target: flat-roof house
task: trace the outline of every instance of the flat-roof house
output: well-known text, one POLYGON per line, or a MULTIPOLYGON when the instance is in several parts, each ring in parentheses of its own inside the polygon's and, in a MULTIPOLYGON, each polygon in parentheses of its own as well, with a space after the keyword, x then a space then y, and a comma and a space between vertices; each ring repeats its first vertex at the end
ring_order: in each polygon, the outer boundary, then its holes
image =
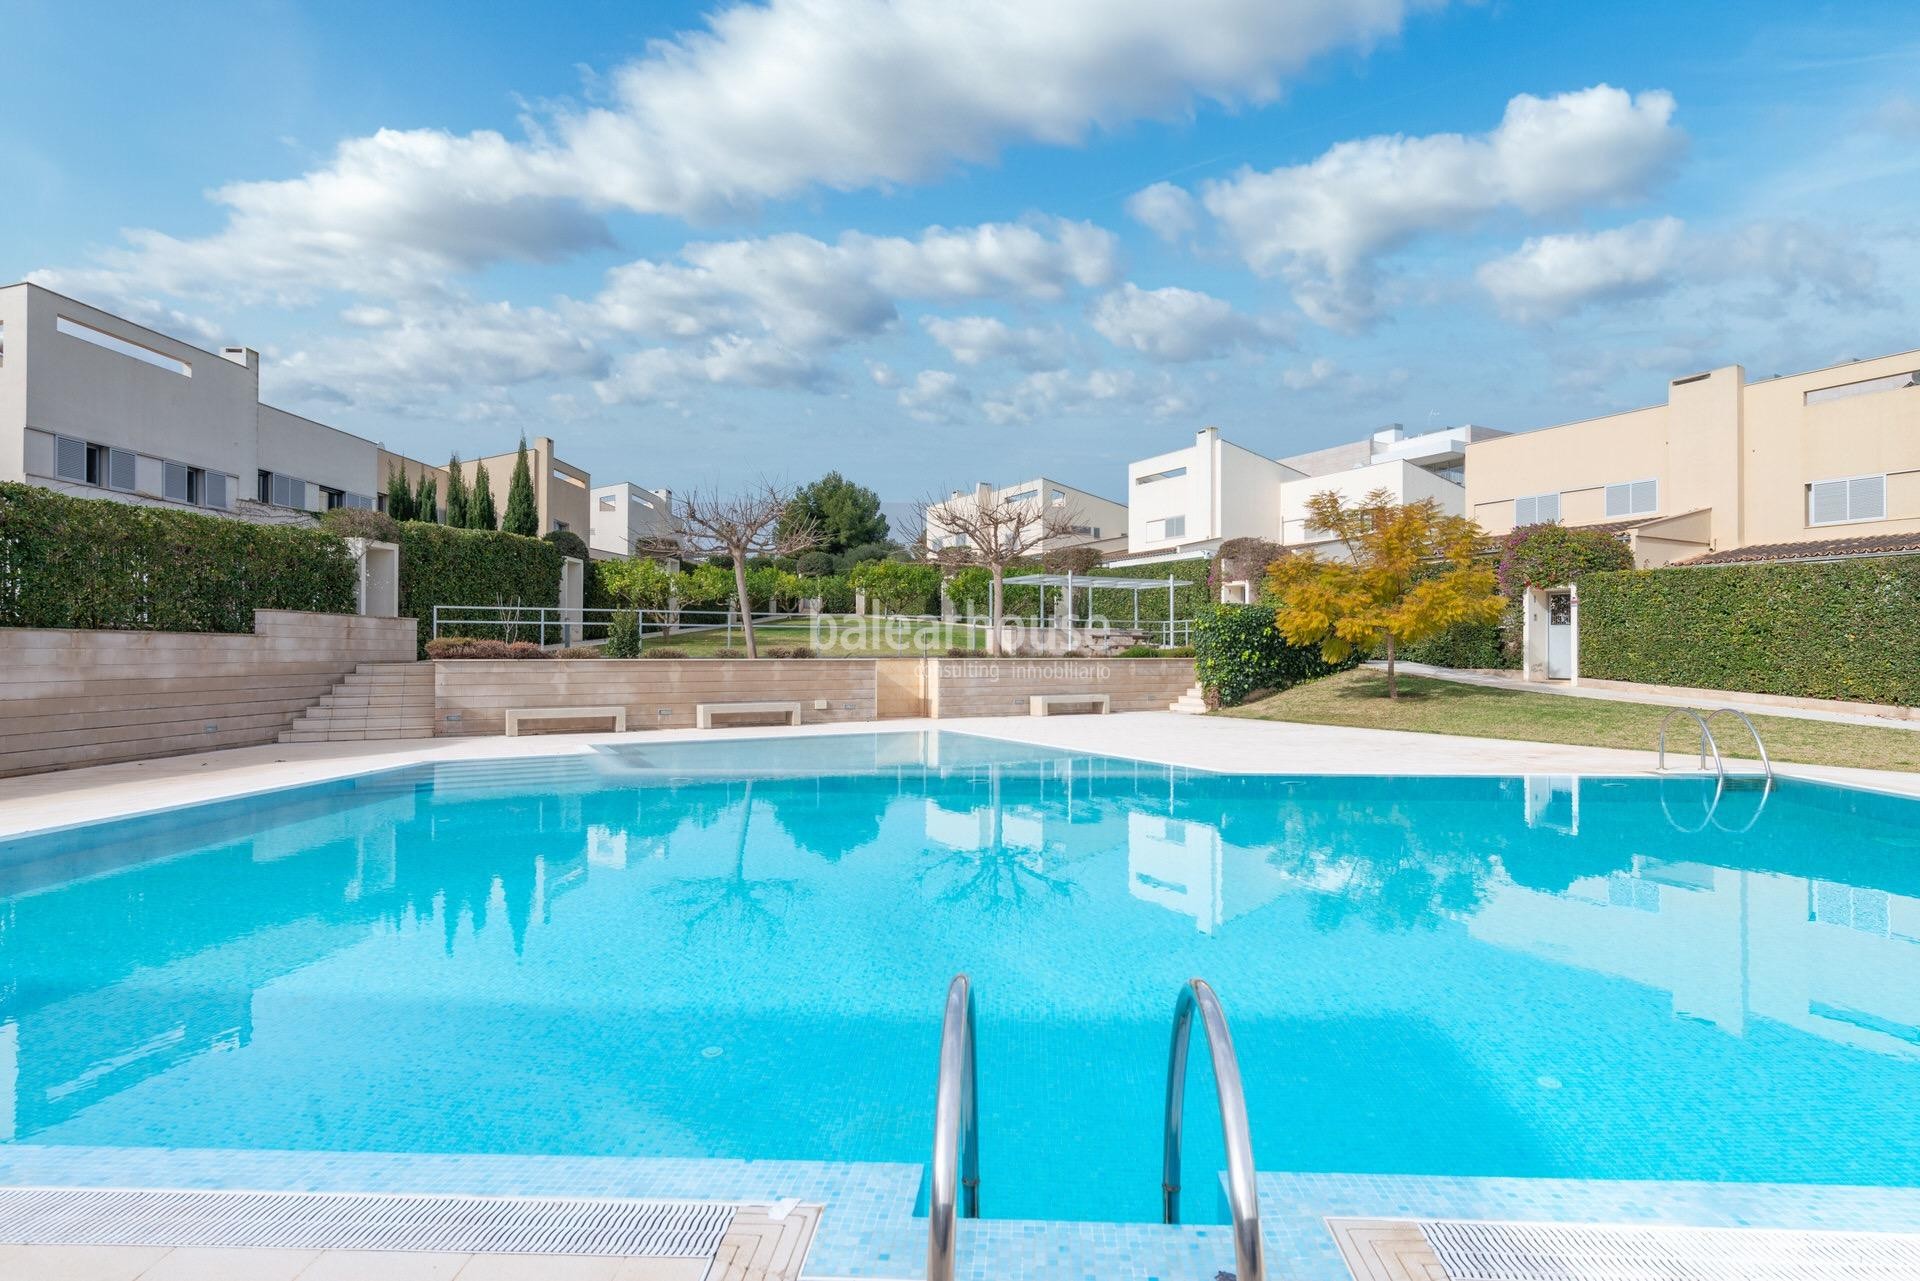
POLYGON ((1898 551, 1920 532, 1920 351, 1910 351, 1797 374, 1752 381, 1734 364, 1671 379, 1664 404, 1472 443, 1466 482, 1470 515, 1489 533, 1503 534, 1520 525, 1548 522, 1613 528, 1628 540, 1643 568, 1708 558, 1781 559, 1898 551))
POLYGON ((33 284, 0 287, 0 477, 81 495, 271 519, 276 511, 374 506, 383 477, 376 443, 260 402, 258 352, 238 346, 211 352, 33 284))
POLYGON ((680 549, 680 528, 673 511, 671 490, 652 490, 626 481, 595 487, 591 492, 591 537, 587 540, 594 559, 623 559, 638 556, 676 557, 680 549))
POLYGON ((948 499, 927 508, 925 537, 929 554, 954 545, 966 537, 942 517, 948 511, 989 502, 1042 504, 1067 518, 1071 531, 1047 540, 1043 549, 1049 551, 1084 545, 1105 553, 1125 550, 1128 515, 1126 505, 1043 476, 996 488, 982 482, 971 493, 955 490, 948 499))

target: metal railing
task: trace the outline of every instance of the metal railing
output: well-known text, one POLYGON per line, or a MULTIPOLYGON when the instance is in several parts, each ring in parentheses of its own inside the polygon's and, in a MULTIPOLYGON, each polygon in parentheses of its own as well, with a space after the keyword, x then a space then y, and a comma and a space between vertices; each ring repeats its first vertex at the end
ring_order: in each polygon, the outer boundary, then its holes
POLYGON ((955 1242, 958 1213, 974 1219, 979 1216, 979 1175, 974 1004, 968 977, 960 974, 951 981, 946 1001, 939 1061, 929 1202, 928 1281, 951 1281, 955 1274, 955 1242))
POLYGON ((1181 1183, 1181 1148, 1186 1072, 1191 1029, 1196 1009, 1206 1034, 1214 1074, 1226 1154, 1227 1193, 1232 1223, 1237 1281, 1266 1281, 1254 1160, 1241 1075, 1224 1013, 1209 984, 1195 977, 1183 986, 1176 1005, 1169 1056, 1163 1150, 1163 1217, 1166 1224, 1178 1224, 1181 1183))
POLYGON ((1712 709, 1707 715, 1704 723, 1710 726, 1714 719, 1723 715, 1730 715, 1738 719, 1747 729, 1758 751, 1765 778, 1770 785, 1775 777, 1769 754, 1756 727, 1748 715, 1736 708, 1729 706, 1712 709))
POLYGON ((1659 731, 1658 768, 1663 772, 1666 768, 1666 743, 1669 724, 1677 717, 1684 716, 1695 722, 1700 732, 1699 759, 1699 768, 1705 771, 1709 752, 1711 753, 1716 774, 1724 778, 1725 774, 1724 763, 1707 720, 1691 708, 1680 707, 1672 710, 1662 720, 1659 731))
MULTIPOLYGON (((570 644, 582 639, 588 627, 602 635, 616 616, 635 616, 642 640, 725 631, 730 642, 743 623, 737 610, 596 608, 501 605, 435 605, 431 617, 431 636, 451 635, 534 640, 544 644, 570 644)), ((790 611, 755 611, 751 617, 756 626, 794 621, 811 622, 816 614, 790 611)))

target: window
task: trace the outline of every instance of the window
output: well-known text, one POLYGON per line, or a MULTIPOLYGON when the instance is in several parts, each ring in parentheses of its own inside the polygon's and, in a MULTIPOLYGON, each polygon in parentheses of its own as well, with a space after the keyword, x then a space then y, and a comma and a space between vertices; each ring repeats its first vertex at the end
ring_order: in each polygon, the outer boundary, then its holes
POLYGON ((604 512, 613 512, 616 508, 616 503, 615 498, 611 495, 603 495, 598 498, 597 503, 598 510, 604 512))
POLYGON ((133 452, 90 443, 75 438, 55 436, 55 474, 57 478, 73 482, 131 492, 136 488, 136 456, 133 452))
POLYGON ((1101 537, 1101 528, 1082 525, 1075 525, 1070 528, 1072 533, 1097 539, 1101 537))
POLYGON ((85 324, 61 316, 56 318, 56 332, 76 338, 102 348, 187 377, 192 376, 191 364, 85 324))
POLYGON ((1560 495, 1555 493, 1516 498, 1514 522, 1516 527, 1544 523, 1557 522, 1560 518, 1560 495))
POLYGON ((1039 494, 1038 489, 1027 489, 1006 495, 1002 501, 1009 504, 1030 501, 1038 498, 1039 494))
POLYGON ((1135 479, 1135 485, 1143 485, 1185 476, 1187 472, 1185 465, 1159 472, 1140 476, 1135 479))
POLYGON ((1810 390, 1804 393, 1803 402, 1809 406, 1865 394, 1870 394, 1920 386, 1920 371, 1912 371, 1836 386, 1810 390))
POLYGON ((554 531, 566 531, 570 528, 566 521, 554 520, 554 531))
POLYGON ((306 490, 308 485, 304 480, 283 474, 263 470, 258 473, 257 497, 260 502, 271 505, 305 510, 307 504, 306 490))
POLYGON ((1161 519, 1149 520, 1146 525, 1146 534, 1149 541, 1180 538, 1185 534, 1185 522, 1184 515, 1161 519))
POLYGON ((223 473, 213 472, 204 472, 205 492, 204 505, 211 508, 228 509, 231 505, 229 477, 223 473))
POLYGON ((319 491, 321 510, 332 510, 346 506, 346 494, 342 490, 320 486, 319 491))
POLYGON ((1610 484, 1605 487, 1605 515, 1610 518, 1649 514, 1658 510, 1658 480, 1650 479, 1638 481, 1610 484))
POLYGON ((1822 525, 1884 519, 1886 515, 1885 476, 1868 476, 1815 482, 1808 485, 1808 524, 1822 525))

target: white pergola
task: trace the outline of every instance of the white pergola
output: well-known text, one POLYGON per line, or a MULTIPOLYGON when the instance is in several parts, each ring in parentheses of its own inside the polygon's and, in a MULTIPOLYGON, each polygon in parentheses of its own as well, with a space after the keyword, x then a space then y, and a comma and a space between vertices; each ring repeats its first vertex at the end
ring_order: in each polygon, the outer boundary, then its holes
MULTIPOLYGON (((1062 574, 1032 574, 1009 577, 1004 580, 1007 585, 1029 585, 1045 588, 1053 587, 1065 589, 1065 629, 1070 645, 1074 626, 1073 592, 1082 588, 1087 591, 1087 617, 1092 617, 1092 591, 1102 589, 1121 590, 1133 593, 1133 631, 1140 631, 1139 602, 1141 592, 1166 590, 1168 603, 1165 634, 1171 645, 1175 615, 1175 592, 1178 587, 1195 585, 1170 575, 1164 579, 1133 578, 1110 575, 1078 575, 1069 572, 1062 574)), ((1041 592, 1041 627, 1046 627, 1046 594, 1041 592)))

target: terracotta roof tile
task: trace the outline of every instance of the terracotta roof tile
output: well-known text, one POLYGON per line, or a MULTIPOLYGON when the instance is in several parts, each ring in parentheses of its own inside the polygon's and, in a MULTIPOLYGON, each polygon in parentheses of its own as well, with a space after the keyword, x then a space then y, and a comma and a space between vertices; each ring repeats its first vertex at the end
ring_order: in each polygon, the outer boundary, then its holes
POLYGON ((1887 556, 1905 554, 1920 554, 1920 532, 1863 536, 1744 546, 1710 553, 1677 563, 1688 566, 1705 566, 1750 563, 1887 556))

